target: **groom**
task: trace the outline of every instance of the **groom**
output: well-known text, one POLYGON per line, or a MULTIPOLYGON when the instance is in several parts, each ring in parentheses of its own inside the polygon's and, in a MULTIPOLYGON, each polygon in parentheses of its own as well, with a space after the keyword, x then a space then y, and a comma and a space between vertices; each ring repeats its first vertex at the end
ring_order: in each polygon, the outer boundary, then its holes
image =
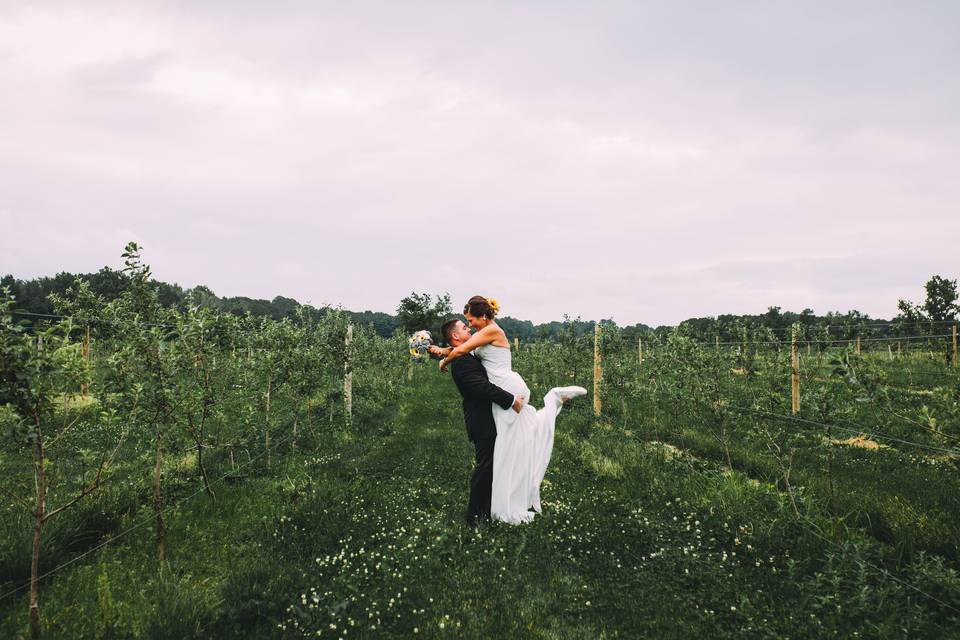
MULTIPOLYGON (((506 409, 511 407, 519 414, 526 400, 521 396, 516 396, 489 382, 486 370, 478 358, 471 354, 454 360, 450 366, 453 379, 463 398, 463 411, 468 437, 475 447, 476 457, 475 467, 470 480, 470 495, 467 516, 467 525, 475 527, 480 522, 490 519, 493 470, 493 453, 497 434, 492 411, 492 402, 506 409)), ((442 334, 448 343, 454 348, 470 339, 471 329, 458 319, 447 321, 441 328, 442 334)))

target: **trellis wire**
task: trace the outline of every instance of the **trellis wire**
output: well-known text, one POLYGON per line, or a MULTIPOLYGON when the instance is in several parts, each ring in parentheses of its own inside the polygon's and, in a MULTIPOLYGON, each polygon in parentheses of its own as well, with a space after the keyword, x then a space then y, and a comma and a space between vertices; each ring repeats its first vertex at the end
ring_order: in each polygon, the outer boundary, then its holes
MULTIPOLYGON (((116 541, 153 520, 156 514, 151 511, 147 516, 116 535, 96 545, 90 549, 44 573, 37 578, 38 582, 56 573, 70 565, 90 555, 116 541)), ((237 465, 237 468, 212 481, 210 484, 217 484, 222 482, 228 477, 234 476, 237 471, 248 466, 266 454, 266 449, 251 458, 244 464, 237 465)), ((205 491, 205 487, 202 486, 193 493, 182 498, 174 504, 163 507, 161 513, 166 515, 192 498, 205 491)), ((0 595, 0 601, 29 587, 32 580, 0 595)), ((290 434, 285 438, 273 444, 278 445, 283 444, 293 438, 295 434, 290 434)))

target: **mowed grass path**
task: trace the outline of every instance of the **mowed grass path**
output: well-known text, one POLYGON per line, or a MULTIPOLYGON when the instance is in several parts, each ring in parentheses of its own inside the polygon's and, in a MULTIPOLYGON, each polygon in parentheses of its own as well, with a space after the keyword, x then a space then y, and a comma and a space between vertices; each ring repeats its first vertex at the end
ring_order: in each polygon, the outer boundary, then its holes
POLYGON ((862 563, 882 560, 879 547, 824 554, 824 541, 810 534, 789 514, 785 500, 774 490, 739 476, 728 476, 691 458, 658 456, 654 447, 591 420, 585 400, 561 413, 554 455, 543 491, 544 513, 528 526, 494 524, 474 533, 461 525, 472 458, 455 392, 448 380, 422 375, 416 397, 406 402, 394 435, 342 469, 337 487, 351 486, 347 493, 336 491, 291 513, 280 536, 295 547, 316 550, 304 583, 281 625, 284 633, 342 637, 410 636, 572 638, 623 637, 820 637, 855 633, 893 637, 948 637, 957 622, 908 589, 862 563), (321 519, 340 534, 317 545, 314 527, 321 519))
MULTIPOLYGON (((358 427, 359 435, 323 435, 312 451, 291 452, 237 486, 220 486, 215 501, 201 494, 183 503, 170 520, 169 564, 158 572, 148 526, 66 569, 44 587, 41 600, 54 637, 356 637, 687 638, 956 637, 960 626, 951 606, 960 608, 956 575, 936 564, 896 568, 896 576, 940 597, 940 605, 881 573, 886 549, 868 539, 836 549, 791 515, 784 499, 773 489, 741 475, 729 475, 686 455, 675 456, 604 424, 594 424, 583 398, 560 413, 553 459, 543 489, 544 513, 528 525, 512 527, 496 523, 473 532, 462 525, 473 455, 452 382, 431 371, 421 371, 396 416, 387 424, 358 427)), ((2 604, 0 634, 13 636, 25 634, 26 606, 24 600, 2 604)))

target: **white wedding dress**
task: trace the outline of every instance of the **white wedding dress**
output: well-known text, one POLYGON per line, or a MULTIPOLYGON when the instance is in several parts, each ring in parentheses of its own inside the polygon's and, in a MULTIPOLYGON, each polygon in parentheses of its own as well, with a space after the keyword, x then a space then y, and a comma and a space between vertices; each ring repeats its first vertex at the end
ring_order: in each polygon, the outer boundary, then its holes
POLYGON ((485 344, 473 352, 481 361, 486 369, 490 382, 515 395, 521 395, 528 400, 519 414, 511 408, 505 409, 493 403, 493 414, 497 432, 494 450, 491 507, 492 519, 514 524, 531 521, 536 514, 528 509, 541 512, 540 487, 552 453, 556 418, 562 406, 561 391, 576 389, 569 396, 587 392, 581 388, 551 389, 544 397, 544 409, 537 410, 529 404, 530 391, 521 376, 512 370, 511 349, 485 344))

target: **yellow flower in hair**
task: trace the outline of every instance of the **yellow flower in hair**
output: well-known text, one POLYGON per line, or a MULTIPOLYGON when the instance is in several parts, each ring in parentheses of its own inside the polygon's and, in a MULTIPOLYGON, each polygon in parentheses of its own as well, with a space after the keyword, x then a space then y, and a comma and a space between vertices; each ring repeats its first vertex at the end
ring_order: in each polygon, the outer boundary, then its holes
POLYGON ((490 298, 488 298, 487 301, 488 304, 491 308, 495 314, 499 311, 499 305, 496 299, 490 298))

